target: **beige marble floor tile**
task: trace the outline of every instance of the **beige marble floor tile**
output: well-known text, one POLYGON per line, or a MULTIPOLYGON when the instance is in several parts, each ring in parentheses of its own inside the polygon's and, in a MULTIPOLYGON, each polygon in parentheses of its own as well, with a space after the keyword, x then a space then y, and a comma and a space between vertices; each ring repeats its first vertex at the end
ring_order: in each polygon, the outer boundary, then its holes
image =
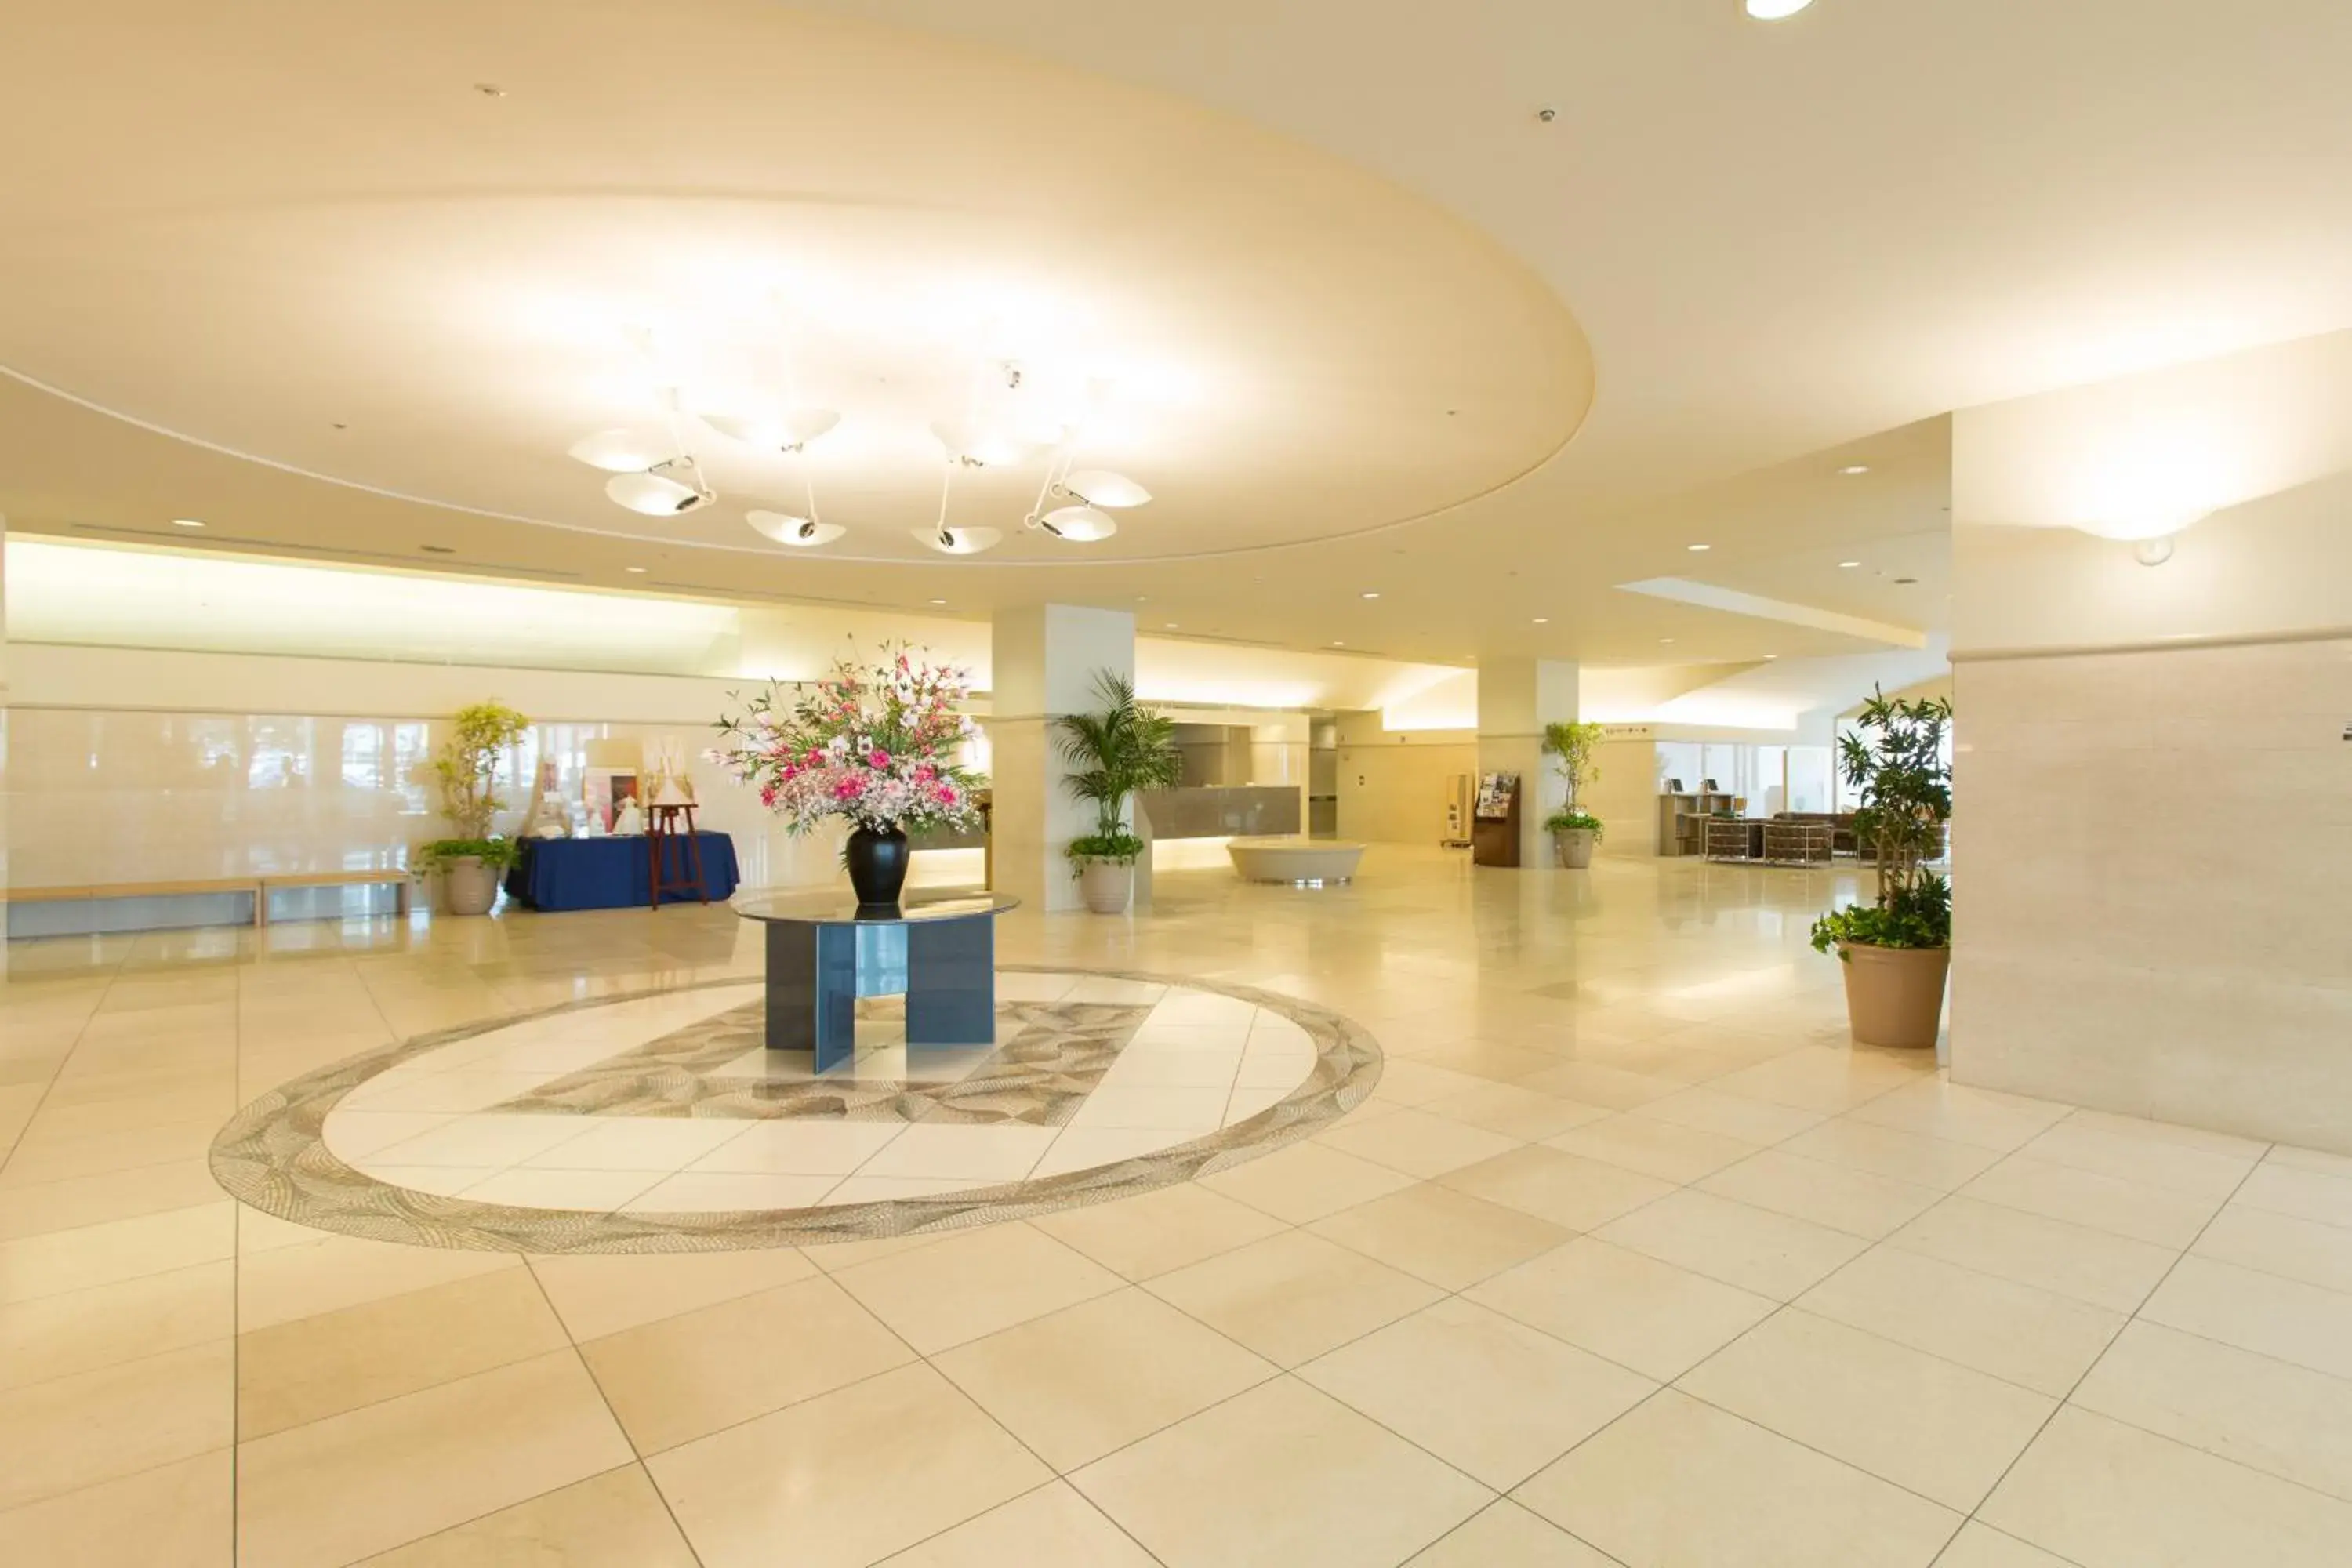
POLYGON ((2072 1116, 2036 1137, 2019 1151, 2021 1156, 2093 1172, 2188 1196, 2218 1202, 2228 1198, 2254 1168, 2262 1147, 2251 1144, 2248 1153, 2225 1153, 2189 1146, 2162 1138, 2130 1135, 2072 1116))
POLYGON ((633 1463, 543 1494, 364 1561, 360 1568, 697 1568, 694 1557, 644 1468, 633 1463))
POLYGON ((1613 1561, 1507 1499, 1496 1502, 1410 1560, 1405 1568, 1612 1568, 1613 1561))
POLYGON ((1570 1240, 1573 1232, 1537 1216, 1434 1184, 1425 1183, 1318 1220, 1307 1229, 1444 1289, 1458 1290, 1570 1240))
POLYGON ((1884 1245, 1932 1256, 1955 1264, 2126 1313, 2135 1310, 2172 1265, 2177 1254, 2166 1248, 2015 1209, 1954 1195, 1890 1236, 1884 1245))
POLYGON ((2065 1120, 2078 1126, 2120 1137, 2172 1144, 2238 1160, 2261 1160, 2274 1145, 2234 1134, 2145 1118, 2077 1108, 2069 1112, 2065 1120))
POLYGON ((1434 1100, 1421 1108, 1432 1113, 1522 1141, 1538 1141, 1612 1114, 1605 1109, 1516 1085, 1497 1083, 1434 1100))
POLYGON ((1434 1287, 1317 1236, 1293 1230, 1155 1278, 1146 1289, 1273 1363, 1288 1368, 1430 1304, 1441 1294, 1434 1287))
POLYGON ((2352 1502, 2352 1382, 2139 1320, 2128 1325, 2073 1395, 2074 1405, 2352 1502))
POLYGON ((1486 1086, 1494 1080, 1420 1061, 1405 1056, 1391 1054, 1384 1063, 1381 1079, 1374 1090, 1374 1099, 1401 1106, 1417 1106, 1486 1086))
POLYGON ((1024 1494, 886 1560, 888 1568, 1001 1568, 1009 1563, 1023 1568, 1157 1568, 1153 1559, 1073 1488, 1058 1480, 1024 1494))
POLYGON ((1521 1079, 1517 1087, 1561 1097, 1608 1110, 1622 1111, 1679 1093, 1689 1086, 1675 1079, 1647 1075, 1589 1062, 1569 1061, 1521 1079))
POLYGON ((843 1270, 835 1277, 856 1299, 922 1354, 929 1355, 1117 1289, 1124 1282, 1118 1277, 1032 1226, 1012 1223, 963 1233, 934 1246, 843 1270))
POLYGON ((773 1122, 755 1122, 688 1166, 691 1171, 772 1174, 848 1174, 904 1131, 903 1122, 824 1121, 797 1118, 773 1122))
POLYGON ((709 1118, 631 1118, 592 1119, 604 1123, 520 1162, 527 1167, 579 1171, 645 1172, 671 1173, 716 1153, 758 1124, 747 1121, 709 1118))
POLYGON ((814 1277, 818 1271, 804 1253, 792 1247, 717 1252, 625 1255, 586 1254, 531 1257, 526 1261, 572 1338, 584 1342, 646 1323, 814 1277))
POLYGON ((2352 1180, 2352 1154, 2336 1153, 2284 1144, 2273 1145, 2264 1158, 2264 1163, 2310 1171, 2352 1180))
POLYGON ((335 1234, 300 1245, 281 1247, 243 1258, 239 1262, 238 1327, 247 1332, 319 1313, 329 1312, 472 1277, 521 1268, 520 1257, 509 1253, 420 1247, 335 1234))
POLYGON ((1540 1144, 1534 1143, 1446 1174, 1440 1183, 1454 1190, 1527 1213, 1569 1229, 1580 1231, 1593 1228, 1673 1192, 1673 1184, 1540 1144))
POLYGON ((0 1389, 17 1387, 230 1337, 234 1331, 235 1286, 233 1264, 226 1260, 0 1307, 0 1389))
POLYGON ((2039 1160, 2022 1152, 2011 1156, 1959 1189, 1960 1195, 2178 1250, 2188 1247, 2221 1205, 2220 1197, 2193 1197, 2146 1182, 2039 1160))
POLYGON ((2202 1258, 2184 1258, 2144 1304, 2140 1315, 2147 1320, 2338 1377, 2352 1379, 2352 1296, 2294 1280, 2202 1258))
POLYGON ((1431 1067, 1498 1083, 1509 1083, 1557 1066, 1559 1058, 1548 1053, 1491 1039, 1465 1038, 1398 1053, 1402 1057, 1431 1067))
POLYGON ((1284 1228, 1284 1223, 1199 1183, 1186 1182, 1126 1199, 1045 1215, 1029 1223, 1129 1279, 1142 1280, 1274 1234, 1284 1228))
POLYGON ((424 1537, 632 1461, 632 1451, 578 1358, 567 1349, 240 1444, 238 1454, 238 1536, 241 1568, 310 1568, 321 1563, 346 1563, 424 1537))
POLYGON ((1507 1152, 1521 1144, 1519 1140, 1418 1110, 1407 1109, 1370 1122, 1342 1122, 1333 1131, 1318 1135, 1317 1142, 1426 1180, 1507 1152))
POLYGON ((2252 1171, 2236 1192, 2233 1204, 2344 1228, 2352 1228, 2352 1177, 2297 1167, 2290 1164, 2267 1163, 2252 1171))
POLYGON ((0 1303, 17 1302, 84 1290, 228 1258, 235 1252, 236 1205, 225 1200, 202 1205, 0 1241, 0 1303))
POLYGON ((2097 1359, 2126 1321, 2124 1314, 1919 1254, 1883 1247, 1865 1253, 1796 1300, 1796 1305, 1811 1312, 2048 1394, 2063 1397, 2097 1359))
POLYGON ((1726 1093, 1825 1114, 1837 1114, 1908 1083, 1935 1069, 1931 1053, 1897 1053, 1856 1047, 1823 1047, 1811 1046, 1710 1080, 1707 1087, 1726 1093))
POLYGON ((1793 1299, 1860 1253, 1867 1244, 1861 1238, 1803 1220, 1686 1188, 1600 1228, 1595 1234, 1601 1240, 1643 1253, 1755 1293, 1783 1300, 1793 1299))
POLYGON ((822 1203, 837 1192, 847 1178, 839 1177, 688 1171, 656 1182, 622 1205, 625 1212, 648 1214, 733 1212, 811 1206, 822 1203))
POLYGON ((607 1214, 624 1208, 665 1179, 660 1173, 639 1170, 540 1169, 519 1165, 489 1175, 462 1187, 459 1195, 482 1203, 570 1213, 607 1214))
POLYGON ((1774 1310, 1776 1302, 1669 1264, 1588 1237, 1581 1237, 1469 1289, 1467 1298, 1653 1378, 1671 1381, 1774 1310))
POLYGON ((639 1454, 651 1454, 907 1363, 914 1352, 829 1278, 817 1277, 744 1295, 585 1342, 580 1353, 639 1454))
POLYGON ((231 1568, 235 1552, 232 1452, 226 1447, 0 1512, 0 1541, 12 1563, 58 1568, 231 1568))
POLYGON ((2069 1113, 2065 1104, 1952 1084, 1940 1076, 1895 1089, 1846 1113, 1853 1120, 1975 1145, 2005 1153, 2019 1148, 2069 1113))
POLYGON ((1678 1389, 1964 1513, 1973 1510, 2055 1408, 2055 1399, 1845 1325, 1792 1309, 1776 1314, 1679 1380, 1678 1389))
POLYGON ((860 1568, 971 1519, 1051 1479, 1051 1472, 931 1367, 918 1363, 720 1431, 648 1459, 648 1468, 705 1568, 776 1568, 780 1542, 789 1542, 791 1568, 860 1568))
POLYGON ((1276 1374, 1277 1368, 1142 1289, 1131 1288, 1055 1312, 944 1352, 932 1363, 1055 1469, 1066 1472, 1276 1374))
POLYGON ((1297 1375, 1499 1491, 1516 1486, 1649 1394, 1657 1384, 1477 1304, 1456 1298, 1444 1300, 1303 1365, 1297 1375))
MULTIPOLYGON (((376 1152, 374 1158, 386 1164, 409 1165, 444 1164, 499 1168, 523 1161, 596 1131, 596 1118, 512 1113, 484 1113, 463 1116, 376 1152)), ((499 1093, 490 1102, 536 1087, 536 1080, 499 1093)))
POLYGON ((2072 1568, 2066 1561, 1971 1519, 1936 1561, 1936 1568, 2072 1568))
POLYGON ((1637 1107, 1638 1115, 1738 1138, 1759 1145, 1774 1143, 1795 1135, 1826 1120, 1822 1112, 1778 1105, 1706 1088, 1695 1088, 1637 1107))
POLYGON ((1939 1190, 1772 1150, 1764 1150, 1696 1184, 1698 1190, 1873 1240, 1880 1239, 1942 1199, 1939 1190))
POLYGON ((1201 1179, 1208 1188, 1297 1226, 1412 1185, 1414 1177, 1311 1141, 1292 1145, 1201 1179))
POLYGON ((1961 1521, 1959 1514, 1670 1388, 1662 1392, 1518 1489, 1514 1499, 1627 1564, 1738 1564, 1740 1568, 1927 1568, 1961 1521), (1655 1478, 1671 1475, 1683 1484, 1660 1488, 1655 1478))
POLYGON ((1493 1493, 1342 1405, 1290 1378, 1252 1390, 1076 1472, 1069 1480, 1169 1568, 1335 1568, 1340 1564, 1402 1562, 1493 1500, 1493 1493))
POLYGON ((217 1341, 7 1390, 0 1397, 1 1511, 231 1446, 234 1436, 234 1360, 229 1342, 217 1341))
POLYGON ((1615 1114, 1544 1141, 1548 1147, 1635 1171, 1654 1178, 1676 1184, 1696 1181, 1754 1153, 1759 1145, 1742 1139, 1632 1114, 1615 1114))
POLYGON ((2294 1279, 2352 1295, 2352 1233, 2336 1226, 2232 1204, 2224 1206, 2190 1248, 2190 1256, 2209 1258, 2294 1279))
POLYGON ((2340 1568, 2352 1531, 2351 1505, 2086 1410, 2062 1408, 1980 1510, 1984 1522, 2088 1568, 2211 1568, 2262 1563, 2267 1568, 2340 1568))
POLYGON ((187 1160, 131 1171, 73 1178, 60 1182, 0 1189, 0 1240, 66 1230, 159 1213, 215 1204, 224 1196, 205 1160, 187 1160))
POLYGON ((1846 1115, 1823 1123, 1778 1145, 1780 1152, 1947 1192, 1964 1184, 2003 1157, 1998 1151, 1872 1123, 1846 1115))
POLYGON ((256 1330, 237 1338, 238 1436, 244 1441, 547 1353, 568 1345, 565 1331, 527 1269, 506 1269, 256 1330))

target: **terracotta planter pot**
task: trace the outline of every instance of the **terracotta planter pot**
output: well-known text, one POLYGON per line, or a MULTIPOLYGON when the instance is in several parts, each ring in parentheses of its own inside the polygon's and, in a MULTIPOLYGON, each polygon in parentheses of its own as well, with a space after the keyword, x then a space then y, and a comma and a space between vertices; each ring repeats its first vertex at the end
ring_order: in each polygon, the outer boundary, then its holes
POLYGON ((1081 895, 1087 908, 1094 913, 1117 915, 1126 911, 1132 895, 1133 868, 1132 864, 1104 861, 1088 861, 1079 874, 1081 895))
POLYGON ((488 912, 496 901, 499 881, 499 869, 472 856, 445 861, 442 871, 444 900, 447 912, 456 915, 480 915, 488 912))
POLYGON ((1590 868, 1599 836, 1591 829, 1557 830, 1553 835, 1558 863, 1562 868, 1580 869, 1590 868))
POLYGON ((1851 1035, 1855 1043, 1884 1047, 1932 1049, 1936 1045, 1950 955, 1949 948, 1904 950, 1853 944, 1841 948, 1851 1035))

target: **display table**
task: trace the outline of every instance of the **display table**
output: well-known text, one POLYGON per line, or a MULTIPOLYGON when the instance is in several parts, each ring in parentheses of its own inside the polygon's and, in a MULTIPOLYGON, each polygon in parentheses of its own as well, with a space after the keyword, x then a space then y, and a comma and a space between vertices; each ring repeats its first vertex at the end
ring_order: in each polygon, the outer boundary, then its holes
MULTIPOLYGON (((585 838, 524 839, 520 858, 504 882, 508 894, 530 909, 549 911, 650 906, 652 882, 649 841, 641 836, 585 838)), ((703 876, 701 892, 713 901, 726 901, 738 887, 737 863, 730 837, 722 832, 698 832, 692 837, 698 843, 703 876)), ((679 835, 666 846, 666 868, 671 879, 687 882, 684 835, 679 835)), ((696 897, 690 890, 667 893, 664 901, 688 900, 696 897)))
POLYGON ((985 1046, 994 1040, 993 930, 995 917, 1017 906, 1016 899, 992 894, 909 897, 899 906, 862 906, 848 893, 818 892, 757 896, 735 904, 737 914, 766 925, 765 1044, 770 1050, 811 1050, 815 1071, 824 1072, 855 1058, 856 1003, 859 997, 904 994, 908 1047, 985 1046))

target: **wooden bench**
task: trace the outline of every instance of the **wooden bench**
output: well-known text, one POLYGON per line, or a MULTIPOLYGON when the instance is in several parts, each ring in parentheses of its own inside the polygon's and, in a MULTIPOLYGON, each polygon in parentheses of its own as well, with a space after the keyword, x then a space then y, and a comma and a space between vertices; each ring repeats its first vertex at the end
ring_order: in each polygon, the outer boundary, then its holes
POLYGON ((395 885, 397 913, 404 918, 410 912, 413 879, 407 868, 395 866, 134 883, 8 889, 9 902, 37 903, 241 893, 253 899, 253 925, 262 927, 268 925, 268 894, 279 888, 395 885))

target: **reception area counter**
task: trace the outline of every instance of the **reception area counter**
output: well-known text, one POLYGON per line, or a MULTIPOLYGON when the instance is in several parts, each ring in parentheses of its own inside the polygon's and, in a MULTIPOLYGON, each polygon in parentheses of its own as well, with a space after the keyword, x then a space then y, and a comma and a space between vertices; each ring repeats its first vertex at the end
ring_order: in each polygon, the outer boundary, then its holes
POLYGON ((1191 787, 1142 793, 1136 798, 1148 816, 1151 838, 1169 839, 1299 835, 1303 830, 1300 788, 1296 784, 1191 787))

